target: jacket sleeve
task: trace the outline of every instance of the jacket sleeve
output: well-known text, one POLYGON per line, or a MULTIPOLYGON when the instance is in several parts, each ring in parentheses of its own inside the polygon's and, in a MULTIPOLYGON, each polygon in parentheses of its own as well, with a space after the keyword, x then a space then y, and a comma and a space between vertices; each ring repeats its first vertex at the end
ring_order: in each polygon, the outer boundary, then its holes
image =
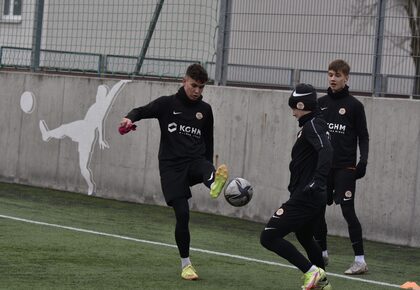
POLYGON ((357 107, 357 113, 355 117, 355 127, 358 138, 360 157, 360 161, 366 163, 367 163, 368 159, 369 147, 369 137, 365 112, 363 104, 360 103, 359 107, 357 107))
POLYGON ((206 150, 205 153, 205 157, 209 162, 213 163, 214 142, 214 122, 213 113, 211 107, 210 107, 208 120, 207 121, 204 128, 204 141, 206 150))
POLYGON ((318 154, 318 158, 316 168, 314 175, 314 179, 317 183, 325 185, 326 184, 326 180, 330 170, 332 162, 333 151, 328 135, 326 126, 322 126, 317 119, 313 119, 306 123, 303 129, 306 140, 312 145, 314 149, 318 154))
POLYGON ((146 105, 132 109, 125 117, 129 119, 133 122, 139 121, 139 120, 143 119, 158 118, 160 114, 161 108, 165 107, 164 106, 165 101, 168 97, 162 97, 158 98, 146 105))

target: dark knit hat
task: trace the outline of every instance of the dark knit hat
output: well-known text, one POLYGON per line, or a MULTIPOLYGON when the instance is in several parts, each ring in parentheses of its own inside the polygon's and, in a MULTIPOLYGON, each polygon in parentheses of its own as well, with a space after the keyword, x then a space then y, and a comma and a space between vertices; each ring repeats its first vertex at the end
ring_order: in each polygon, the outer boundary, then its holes
POLYGON ((289 106, 296 109, 308 111, 312 111, 316 110, 317 106, 317 94, 313 86, 309 84, 299 83, 295 88, 289 99, 289 106))

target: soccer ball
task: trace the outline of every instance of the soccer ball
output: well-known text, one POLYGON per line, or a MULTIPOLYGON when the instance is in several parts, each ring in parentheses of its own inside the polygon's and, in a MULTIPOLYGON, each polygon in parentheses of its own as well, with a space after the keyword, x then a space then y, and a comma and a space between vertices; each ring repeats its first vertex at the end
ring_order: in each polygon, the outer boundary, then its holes
POLYGON ((249 181, 245 180, 247 179, 237 177, 230 181, 226 187, 224 193, 225 198, 229 204, 236 207, 240 207, 245 205, 249 203, 252 198, 253 194, 253 189, 249 181))

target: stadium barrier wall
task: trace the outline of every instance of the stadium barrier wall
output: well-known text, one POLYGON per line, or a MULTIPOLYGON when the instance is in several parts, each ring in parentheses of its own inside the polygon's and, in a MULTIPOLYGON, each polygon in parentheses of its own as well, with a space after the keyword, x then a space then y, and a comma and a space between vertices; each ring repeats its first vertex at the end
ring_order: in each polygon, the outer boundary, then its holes
MULTIPOLYGON (((42 140, 39 123, 43 119, 50 129, 79 120, 83 120, 96 97, 98 86, 104 83, 111 88, 119 80, 20 73, 0 72, 0 79, 0 181, 38 186, 87 194, 87 185, 81 174, 78 143, 70 138, 42 140), (35 100, 32 112, 24 112, 19 104, 24 91, 31 91, 35 100)), ((222 197, 217 200, 209 198, 207 189, 201 185, 193 186, 193 197, 190 201, 193 210, 241 218, 261 222, 267 221, 272 214, 289 196, 287 190, 291 149, 298 131, 297 123, 287 104, 290 91, 263 90, 227 87, 207 86, 204 92, 204 99, 212 105, 215 118, 215 162, 228 164, 231 177, 244 177, 254 185, 254 196, 250 204, 242 208, 234 208, 227 204, 222 197)), ((396 244, 420 247, 420 173, 420 101, 365 97, 357 97, 365 104, 370 135, 370 152, 367 176, 358 182, 356 206, 366 239, 396 244)), ((161 192, 157 158, 160 134, 157 120, 141 120, 137 131, 122 136, 116 131, 121 118, 134 107, 145 104, 159 96, 174 93, 181 84, 160 82, 134 81, 124 87, 113 103, 103 123, 108 149, 101 150, 96 139, 90 152, 91 162, 89 168, 97 187, 96 195, 100 197, 134 202, 165 205, 161 192)), ((347 236, 347 228, 338 205, 327 208, 329 234, 347 236)))

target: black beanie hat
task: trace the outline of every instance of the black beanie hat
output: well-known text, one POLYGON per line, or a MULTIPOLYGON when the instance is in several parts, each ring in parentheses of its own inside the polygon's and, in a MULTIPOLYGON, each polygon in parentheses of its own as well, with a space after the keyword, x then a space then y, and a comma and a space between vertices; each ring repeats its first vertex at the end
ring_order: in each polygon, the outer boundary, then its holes
POLYGON ((289 99, 289 106, 296 109, 308 111, 312 111, 316 110, 317 106, 317 94, 313 86, 309 84, 299 83, 301 84, 296 85, 296 86, 289 99))

